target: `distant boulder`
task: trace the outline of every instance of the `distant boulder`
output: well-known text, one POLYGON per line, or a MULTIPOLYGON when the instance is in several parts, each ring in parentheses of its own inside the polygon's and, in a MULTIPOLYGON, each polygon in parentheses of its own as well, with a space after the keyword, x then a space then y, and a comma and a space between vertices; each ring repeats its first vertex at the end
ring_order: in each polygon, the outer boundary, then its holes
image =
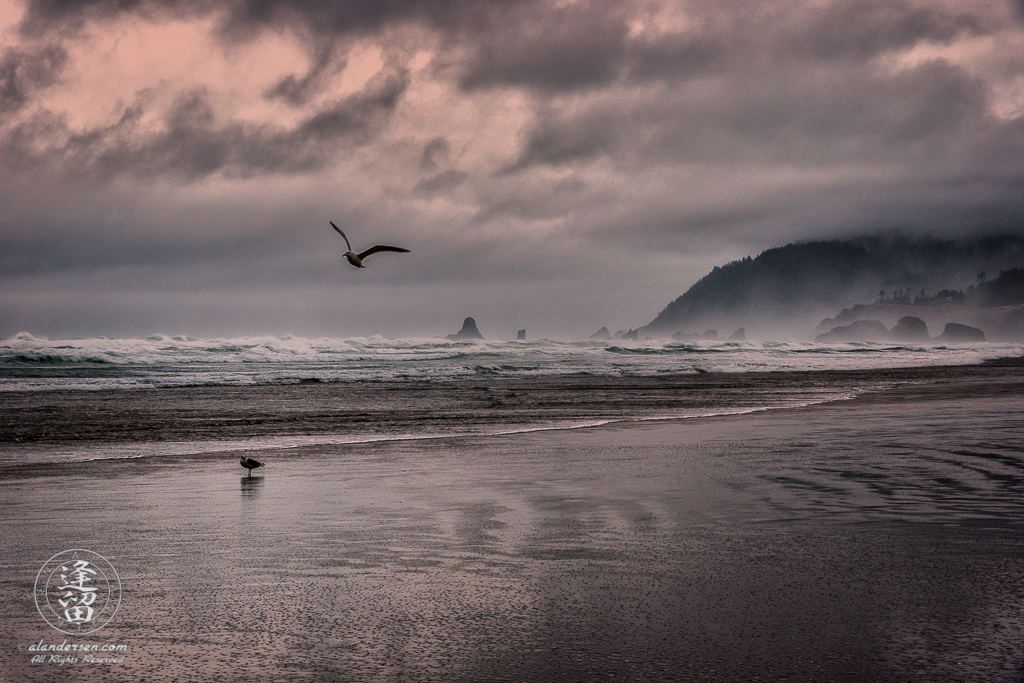
POLYGON ((602 328, 593 334, 588 337, 592 340, 606 341, 611 339, 612 337, 607 327, 603 326, 602 328))
POLYGON ((922 319, 911 316, 905 316, 900 319, 897 324, 890 332, 891 339, 895 341, 907 342, 930 341, 930 336, 926 324, 922 319))
POLYGON ((741 327, 734 332, 728 339, 730 341, 746 341, 745 332, 745 328, 741 327))
POLYGON ((827 333, 818 335, 814 340, 818 342, 863 342, 888 341, 889 333, 884 324, 877 320, 859 320, 849 325, 836 327, 827 333))
POLYGON ((638 330, 631 329, 622 336, 623 340, 635 341, 639 341, 639 334, 638 330))
POLYGON ((451 340, 456 340, 485 339, 479 331, 476 325, 475 320, 471 317, 467 317, 464 321, 462 328, 458 333, 446 335, 446 339, 451 340))
POLYGON ((718 340, 718 333, 716 329, 707 329, 702 336, 701 334, 701 339, 713 341, 718 340))
POLYGON ((982 342, 986 341, 984 332, 980 329, 957 323, 947 323, 942 334, 934 339, 935 341, 948 342, 982 342))
POLYGON ((517 341, 525 341, 526 339, 526 332, 525 327, 524 329, 520 329, 517 334, 517 341))

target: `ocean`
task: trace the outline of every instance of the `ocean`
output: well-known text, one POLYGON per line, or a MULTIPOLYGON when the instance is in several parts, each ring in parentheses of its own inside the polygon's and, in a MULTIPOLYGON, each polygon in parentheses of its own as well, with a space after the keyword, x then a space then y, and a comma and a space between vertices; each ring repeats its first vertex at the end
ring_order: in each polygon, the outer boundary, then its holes
POLYGON ((961 346, 826 345, 797 342, 453 342, 438 340, 251 338, 219 339, 47 340, 22 335, 0 342, 0 545, 7 551, 0 575, 0 680, 81 682, 331 681, 426 682, 606 681, 1023 681, 1024 621, 1024 446, 1024 347, 1004 344, 961 346), (120 598, 108 624, 94 634, 60 632, 43 617, 34 585, 49 559, 74 548, 98 554, 117 571, 120 598), (65 642, 126 647, 114 663, 43 657, 30 647, 65 642), (233 450, 267 462, 249 477, 233 450))
POLYGON ((304 446, 499 434, 585 427, 623 421, 693 418, 796 407, 844 399, 934 377, 934 372, 1024 356, 1024 344, 988 343, 969 345, 824 344, 792 341, 735 342, 597 341, 470 342, 429 339, 255 337, 210 339, 157 335, 142 339, 45 339, 22 333, 0 342, 0 468, 87 460, 295 448, 304 446))

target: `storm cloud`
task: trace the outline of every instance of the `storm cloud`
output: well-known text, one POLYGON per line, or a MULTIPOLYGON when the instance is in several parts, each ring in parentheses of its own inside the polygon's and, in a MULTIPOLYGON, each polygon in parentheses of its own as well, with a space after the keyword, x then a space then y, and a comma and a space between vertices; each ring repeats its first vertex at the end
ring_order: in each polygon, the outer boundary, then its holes
POLYGON ((231 2, 0 0, 0 318, 4 337, 25 329, 35 334, 444 334, 467 314, 504 337, 525 326, 532 335, 578 336, 600 328, 639 327, 715 265, 791 241, 889 230, 945 236, 1024 231, 1024 20, 1020 2, 921 0, 691 1, 351 2, 248 0, 231 2), (360 243, 402 243, 413 253, 358 272, 342 270, 330 218, 360 243))

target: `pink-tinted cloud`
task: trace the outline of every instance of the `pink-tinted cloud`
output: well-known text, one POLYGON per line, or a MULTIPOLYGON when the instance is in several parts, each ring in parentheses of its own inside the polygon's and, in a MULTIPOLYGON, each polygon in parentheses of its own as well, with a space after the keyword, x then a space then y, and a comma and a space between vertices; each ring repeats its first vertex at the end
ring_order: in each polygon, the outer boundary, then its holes
POLYGON ((449 2, 418 0, 354 3, 319 0, 242 2, 0 0, 0 279, 7 290, 52 286, 57 297, 78 273, 97 287, 118 272, 129 290, 142 289, 148 267, 156 279, 203 283, 227 293, 248 286, 329 288, 337 255, 326 221, 332 218, 353 234, 414 245, 415 256, 365 274, 378 302, 399 291, 418 300, 426 318, 465 317, 448 302, 487 293, 482 306, 500 316, 531 308, 554 330, 639 326, 644 308, 654 313, 712 266, 786 241, 888 228, 947 234, 1024 230, 1024 26, 1018 2, 930 0, 802 0, 764 4, 736 0, 449 2), (579 302, 551 295, 568 282, 579 302), (227 279, 199 277, 217 263, 227 279), (501 298, 509 290, 523 293, 515 305, 501 298), (646 264, 622 277, 622 264, 646 264))

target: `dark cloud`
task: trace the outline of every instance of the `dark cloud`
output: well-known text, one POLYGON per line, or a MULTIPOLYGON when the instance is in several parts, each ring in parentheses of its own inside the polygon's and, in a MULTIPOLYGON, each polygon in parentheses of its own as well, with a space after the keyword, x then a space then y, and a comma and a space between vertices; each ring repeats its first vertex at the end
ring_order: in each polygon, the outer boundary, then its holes
MULTIPOLYGON (((601 215, 604 221, 616 212, 616 200, 621 198, 617 194, 591 187, 587 182, 578 177, 572 176, 553 181, 533 178, 525 174, 519 176, 508 174, 500 178, 501 182, 481 192, 481 208, 473 218, 474 224, 486 224, 491 221, 505 222, 509 217, 527 222, 535 220, 557 220, 577 214, 592 216, 601 215)), ((593 230, 589 227, 573 230, 580 234, 593 230)))
POLYGON ((418 182, 414 188, 414 193, 425 195, 431 195, 448 191, 462 184, 469 175, 465 172, 454 170, 447 170, 422 179, 418 182))
POLYGON ((980 35, 998 28, 969 9, 919 5, 905 0, 848 0, 811 7, 806 13, 797 13, 797 21, 781 21, 781 28, 776 35, 769 34, 769 43, 776 45, 775 51, 822 60, 849 59, 862 62, 890 51, 909 48, 924 42, 946 44, 966 34, 980 35))
POLYGON ((446 138, 442 137, 436 137, 426 144, 424 147, 420 163, 420 169, 424 171, 434 171, 441 166, 447 165, 449 159, 450 149, 450 144, 446 138))
POLYGON ((623 65, 628 30, 626 5, 622 2, 593 0, 558 6, 516 8, 492 14, 484 36, 470 36, 472 57, 465 66, 461 81, 464 88, 470 89, 495 85, 519 85, 557 91, 598 85, 616 80, 623 65))
POLYGON ((120 119, 108 126, 73 134, 61 118, 45 112, 13 128, 0 151, 23 167, 50 165, 69 176, 87 175, 101 179, 127 174, 145 178, 168 175, 192 182, 219 173, 233 178, 269 173, 307 173, 327 166, 338 149, 366 144, 387 121, 408 85, 408 73, 401 69, 378 73, 362 91, 320 109, 291 129, 220 120, 210 103, 208 93, 201 89, 181 93, 165 116, 160 132, 146 132, 139 126, 146 109, 142 101, 125 108, 120 119))
POLYGON ((641 80, 654 77, 671 79, 720 74, 727 71, 790 68, 794 62, 811 62, 822 66, 844 61, 863 63, 887 53, 925 43, 946 44, 965 35, 984 35, 998 30, 998 23, 968 9, 953 10, 946 7, 921 5, 899 0, 849 0, 823 3, 751 3, 724 2, 697 7, 691 4, 696 27, 689 30, 631 42, 626 57, 630 75, 641 80))
POLYGON ((452 167, 451 146, 448 140, 444 137, 436 137, 428 142, 424 147, 420 158, 419 169, 430 174, 421 178, 413 188, 413 195, 430 196, 451 191, 462 184, 469 177, 468 173, 452 167))
POLYGON ((0 55, 0 116, 20 109, 30 102, 38 92, 59 82, 62 73, 68 61, 68 52, 58 45, 48 44, 43 46, 26 49, 8 48, 0 55))
POLYGON ((652 163, 851 163, 882 160, 905 161, 910 156, 938 161, 961 153, 964 140, 1000 124, 990 120, 988 88, 981 79, 945 61, 927 62, 914 68, 890 69, 870 60, 921 44, 940 45, 965 36, 997 31, 997 21, 964 9, 875 0, 853 0, 846 2, 756 5, 729 3, 690 5, 693 26, 684 31, 630 41, 627 51, 609 50, 622 64, 621 79, 592 97, 550 97, 540 106, 512 170, 522 171, 536 165, 569 166, 609 157, 627 167, 652 163), (665 82, 662 88, 648 86, 652 78, 665 82))
MULTIPOLYGON (((222 35, 238 41, 257 37, 263 29, 279 30, 283 26, 291 26, 310 36, 339 38, 380 32, 388 27, 416 24, 441 35, 447 48, 461 50, 469 57, 458 66, 463 87, 475 88, 499 85, 514 85, 559 90, 596 85, 614 80, 621 70, 627 46, 628 4, 609 0, 582 0, 562 6, 540 0, 400 0, 369 2, 339 2, 320 0, 247 0, 209 3, 196 0, 29 0, 22 30, 31 35, 58 34, 66 36, 89 21, 108 21, 127 16, 139 16, 153 20, 213 15, 219 18, 222 35)), ((320 51, 308 75, 285 78, 267 94, 301 103, 330 62, 329 56, 320 51)))
POLYGON ((523 150, 513 169, 521 171, 534 165, 571 165, 607 156, 626 166, 649 163, 803 163, 817 164, 908 160, 908 155, 938 161, 960 153, 964 137, 1015 124, 995 122, 988 112, 988 92, 981 80, 945 62, 931 62, 890 74, 877 69, 839 68, 824 71, 815 68, 737 75, 727 84, 714 79, 682 85, 669 93, 637 93, 635 97, 597 97, 587 102, 550 103, 539 115, 527 135, 523 150))
MULTIPOLYGON (((284 24, 296 24, 307 28, 314 33, 336 35, 363 34, 376 32, 389 25, 418 23, 440 31, 474 21, 474 17, 487 14, 495 5, 504 4, 496 0, 384 0, 374 2, 336 2, 328 0, 241 0, 226 4, 226 31, 246 33, 257 27, 275 27, 284 24)), ((509 4, 516 4, 516 0, 512 0, 509 4)))
POLYGON ((374 76, 363 90, 316 114, 304 122, 295 132, 295 137, 302 142, 325 142, 340 138, 358 142, 367 142, 371 131, 383 125, 385 117, 395 109, 409 85, 409 72, 404 69, 395 69, 383 71, 374 76))
POLYGON ((213 265, 250 262, 269 246, 280 252, 285 245, 259 235, 236 233, 232 235, 195 235, 188 241, 179 240, 173 235, 154 230, 129 239, 110 233, 98 236, 83 232, 77 223, 67 223, 49 228, 43 225, 35 226, 40 230, 36 234, 0 236, 0 277, 13 278, 28 275, 37 276, 49 273, 83 273, 107 271, 128 266, 141 268, 174 267, 184 263, 213 265))
POLYGON ((105 21, 128 16, 139 16, 153 21, 168 18, 184 18, 207 15, 212 5, 192 0, 29 0, 25 4, 25 14, 20 28, 25 34, 33 36, 48 35, 66 37, 77 32, 89 21, 105 21))
POLYGON ((283 26, 299 27, 315 35, 358 35, 376 32, 389 25, 418 23, 445 32, 477 23, 487 23, 485 17, 494 10, 518 4, 536 4, 536 0, 379 0, 372 2, 321 0, 225 0, 210 2, 203 0, 27 0, 23 29, 29 33, 64 32, 81 26, 88 21, 103 21, 128 16, 139 16, 152 19, 216 15, 220 17, 223 34, 237 38, 246 38, 263 29, 277 30, 283 26))
MULTIPOLYGON (((939 62, 889 72, 871 59, 921 44, 942 45, 965 35, 981 35, 1000 28, 995 16, 953 4, 882 0, 751 4, 743 0, 680 3, 689 25, 674 32, 630 34, 631 21, 643 16, 643 6, 609 0, 493 2, 390 1, 367 3, 267 0, 209 3, 181 0, 32 0, 27 6, 25 26, 45 26, 122 15, 161 16, 214 13, 235 33, 300 24, 311 38, 309 70, 281 78, 265 95, 303 109, 344 66, 344 45, 325 39, 415 22, 443 35, 439 60, 470 94, 488 86, 513 86, 542 92, 512 170, 522 171, 537 165, 562 166, 613 156, 617 164, 732 162, 826 163, 905 158, 909 154, 934 160, 955 153, 964 137, 1003 124, 986 122, 989 94, 985 84, 959 67, 939 62)), ((409 75, 394 63, 365 93, 308 114, 298 126, 285 131, 217 118, 201 93, 185 93, 168 117, 164 135, 134 135, 138 111, 129 108, 118 123, 72 136, 58 156, 111 172, 136 166, 150 176, 175 169, 192 179, 220 172, 235 174, 306 172, 323 166, 333 143, 360 144, 380 132, 409 84, 409 75)), ((62 49, 52 47, 32 54, 9 51, 0 65, 0 110, 23 107, 33 93, 56 79, 67 58, 62 49)), ((432 176, 422 178, 417 191, 448 189, 465 177, 447 166, 448 141, 439 138, 424 149, 420 167, 432 176)), ((51 135, 60 122, 43 116, 9 131, 8 147, 39 148, 38 135, 51 135)))
POLYGON ((830 2, 750 3, 745 0, 679 3, 694 23, 690 30, 647 37, 630 36, 630 22, 642 13, 643 5, 613 0, 581 0, 567 4, 538 0, 383 0, 376 2, 337 2, 325 0, 243 0, 215 2, 192 0, 29 0, 22 29, 31 34, 65 34, 84 23, 137 15, 153 20, 212 15, 218 17, 223 35, 242 40, 257 37, 262 30, 292 26, 321 44, 309 73, 284 79, 268 94, 301 103, 332 61, 324 39, 379 33, 388 27, 418 25, 441 36, 444 49, 460 55, 455 66, 462 86, 471 89, 502 84, 563 92, 610 83, 620 78, 673 78, 793 59, 866 61, 886 52, 927 42, 943 44, 965 34, 984 34, 999 29, 998 23, 969 8, 921 5, 904 0, 846 0, 830 2))
POLYGON ((629 45, 627 71, 631 79, 643 81, 654 79, 678 80, 721 72, 733 54, 730 49, 732 40, 727 33, 713 30, 703 30, 677 34, 669 34, 642 41, 635 41, 629 45))
POLYGON ((27 0, 25 22, 0 57, 0 276, 34 303, 36 287, 52 275, 54 297, 88 279, 99 293, 118 291, 122 271, 133 271, 124 288, 214 286, 218 294, 264 282, 284 310, 293 310, 288 287, 302 285, 316 292, 303 301, 326 301, 336 285, 365 289, 337 301, 375 301, 365 325, 412 296, 416 315, 437 320, 441 301, 501 309, 514 290, 517 310, 552 309, 562 286, 592 298, 562 307, 600 312, 583 327, 646 323, 627 317, 647 306, 653 314, 715 265, 791 241, 891 228, 952 235, 1024 229, 1024 126, 1019 88, 1024 62, 1014 50, 1024 37, 1013 17, 1021 3, 957 3, 952 0, 798 0, 764 3, 741 0, 382 0, 374 3, 313 0, 27 0), (134 35, 139 23, 203 17, 188 34, 205 46, 211 24, 222 49, 210 69, 237 69, 271 35, 275 54, 307 56, 304 68, 260 64, 251 94, 235 83, 221 93, 219 72, 153 78, 139 94, 112 86, 81 113, 72 109, 100 63, 92 37, 134 35), (363 271, 335 270, 340 243, 325 221, 338 220, 354 242, 406 244, 415 255, 363 271), (384 67, 358 93, 331 96, 374 61, 377 47, 384 67), (645 263, 624 282, 622 262, 645 263))
POLYGON ((519 158, 508 170, 519 171, 536 164, 546 164, 557 165, 585 160, 612 153, 623 144, 629 144, 626 131, 637 124, 635 120, 631 121, 627 111, 614 112, 610 107, 597 104, 592 108, 577 109, 573 108, 563 112, 553 108, 540 115, 528 134, 527 141, 519 158))
POLYGON ((295 75, 289 75, 283 78, 263 95, 269 100, 282 100, 296 107, 301 107, 307 104, 311 98, 315 97, 330 77, 342 72, 347 64, 347 60, 337 60, 331 45, 325 45, 318 48, 313 56, 312 64, 306 74, 300 77, 295 75))

